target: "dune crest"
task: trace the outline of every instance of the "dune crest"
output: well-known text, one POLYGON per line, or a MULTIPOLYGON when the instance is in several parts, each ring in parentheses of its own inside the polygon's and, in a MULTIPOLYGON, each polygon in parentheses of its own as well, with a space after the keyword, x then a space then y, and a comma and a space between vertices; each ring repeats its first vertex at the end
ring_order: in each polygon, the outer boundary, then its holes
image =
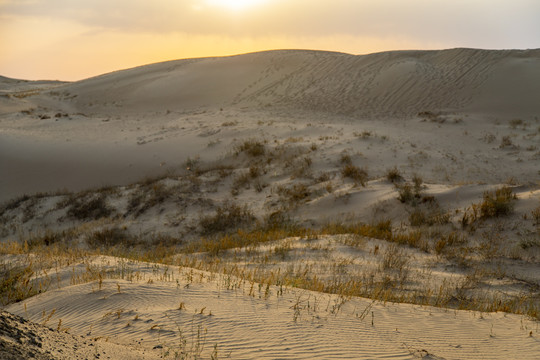
POLYGON ((355 56, 346 54, 316 51, 280 50, 225 57, 170 61, 117 72, 81 81, 67 86, 64 90, 77 94, 82 101, 76 101, 77 106, 84 108, 88 101, 100 103, 114 101, 135 111, 149 111, 167 108, 171 110, 190 110, 207 107, 225 107, 234 105, 252 107, 280 106, 366 117, 381 116, 412 116, 423 110, 450 111, 508 112, 529 113, 539 110, 535 95, 540 92, 540 50, 504 50, 451 49, 438 51, 398 51, 355 56), (497 101, 485 101, 495 97, 497 101))

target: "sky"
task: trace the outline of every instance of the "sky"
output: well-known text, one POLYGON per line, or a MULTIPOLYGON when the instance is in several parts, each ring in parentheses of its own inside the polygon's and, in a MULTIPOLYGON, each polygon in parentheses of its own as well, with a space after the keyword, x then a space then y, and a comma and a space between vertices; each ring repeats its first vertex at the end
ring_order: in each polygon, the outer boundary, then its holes
POLYGON ((78 80, 116 70, 162 61, 185 58, 229 55, 273 49, 314 49, 360 54, 392 50, 417 49, 440 49, 462 47, 489 49, 515 49, 540 48, 540 0, 0 0, 0 75, 23 79, 78 80))

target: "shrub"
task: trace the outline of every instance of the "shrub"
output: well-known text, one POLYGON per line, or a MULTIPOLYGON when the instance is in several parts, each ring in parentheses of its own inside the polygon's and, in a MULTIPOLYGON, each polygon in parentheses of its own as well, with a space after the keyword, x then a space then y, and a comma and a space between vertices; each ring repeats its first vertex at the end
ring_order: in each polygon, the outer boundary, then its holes
POLYGON ((513 212, 513 200, 517 199, 511 188, 507 186, 504 186, 492 192, 486 191, 483 196, 483 201, 480 205, 480 212, 481 218, 485 218, 498 217, 508 215, 513 212))
POLYGON ((421 210, 416 210, 409 214, 409 221, 412 227, 413 226, 420 226, 426 224, 428 224, 428 220, 429 220, 426 214, 421 210))
POLYGON ((231 202, 227 202, 216 209, 216 211, 214 215, 205 216, 200 218, 199 223, 202 235, 209 235, 221 232, 225 232, 231 230, 235 230, 248 225, 256 220, 256 219, 252 212, 245 205, 243 207, 231 202))
POLYGON ((4 204, 0 210, 0 215, 2 215, 5 211, 15 209, 19 207, 22 203, 30 199, 30 196, 25 194, 25 195, 20 196, 9 201, 4 204))
POLYGON ((341 164, 348 165, 352 164, 352 162, 351 158, 349 154, 343 153, 340 158, 340 162, 341 164))
POLYGON ((383 270, 392 269, 396 270, 403 271, 409 262, 409 257, 402 251, 398 245, 394 244, 387 245, 386 252, 384 252, 381 265, 383 270))
POLYGON ((106 217, 110 216, 112 214, 112 210, 106 203, 106 199, 104 194, 99 194, 90 198, 84 197, 73 200, 71 205, 67 212, 67 215, 73 218, 80 220, 84 220, 91 219, 95 220, 106 217))
POLYGON ((356 183, 360 183, 364 188, 365 186, 367 181, 368 175, 367 171, 364 169, 359 168, 356 166, 350 164, 346 164, 343 168, 341 172, 343 177, 345 178, 349 178, 353 179, 356 183))
POLYGON ((409 204, 416 205, 417 196, 418 195, 413 192, 413 189, 411 185, 407 183, 404 184, 400 186, 397 186, 398 194, 398 200, 403 203, 409 204))
POLYGON ((127 238, 127 234, 122 230, 118 228, 108 228, 110 229, 105 229, 93 233, 87 237, 86 242, 88 246, 92 248, 111 247, 117 245, 123 244, 125 239, 127 238))
POLYGON ((503 136, 501 140, 501 142, 499 148, 503 149, 501 148, 513 147, 513 144, 511 140, 510 136, 503 136))
POLYGON ((412 226, 420 226, 425 225, 432 226, 436 224, 439 225, 447 224, 450 220, 450 216, 448 213, 442 212, 438 207, 434 209, 431 209, 429 213, 427 213, 420 209, 417 209, 410 213, 409 217, 409 221, 412 226))
POLYGON ((139 190, 132 193, 128 202, 127 214, 133 213, 136 218, 151 208, 165 202, 166 200, 174 195, 174 189, 166 187, 163 183, 157 182, 151 182, 145 183, 137 189, 139 190))
POLYGON ((540 225, 540 206, 537 207, 531 211, 531 214, 535 222, 535 225, 540 225))
POLYGON ((295 204, 305 199, 311 195, 311 191, 307 185, 302 183, 297 183, 299 184, 295 184, 291 187, 279 186, 277 189, 277 193, 281 196, 285 198, 291 204, 295 204))
POLYGON ((387 180, 393 183, 401 182, 403 179, 403 178, 398 169, 396 167, 393 168, 388 170, 386 177, 387 177, 387 180))
POLYGON ((254 140, 246 140, 246 141, 236 147, 236 153, 238 154, 243 152, 249 155, 249 156, 256 157, 264 155, 266 151, 265 145, 262 142, 254 140))
MULTIPOLYGON (((398 192, 398 199, 400 202, 408 204, 413 206, 417 206, 419 202, 422 198, 421 194, 423 179, 415 174, 412 180, 413 184, 406 183, 402 185, 396 185, 398 192)), ((431 197, 426 197, 424 202, 430 202, 431 197)))
POLYGON ((512 121, 511 119, 509 123, 511 127, 511 128, 515 129, 518 125, 523 125, 524 123, 522 119, 512 119, 512 121))

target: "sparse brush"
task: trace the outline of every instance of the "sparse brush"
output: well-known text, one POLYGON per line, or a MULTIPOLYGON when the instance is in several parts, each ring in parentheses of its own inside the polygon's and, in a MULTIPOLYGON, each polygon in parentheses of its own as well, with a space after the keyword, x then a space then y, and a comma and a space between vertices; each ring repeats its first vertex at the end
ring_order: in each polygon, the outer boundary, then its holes
POLYGON ((397 186, 396 187, 398 191, 398 200, 402 203, 411 204, 415 206, 417 202, 417 196, 413 191, 413 189, 411 185, 407 183, 405 183, 405 184, 397 186))
POLYGON ((504 148, 513 147, 514 145, 510 137, 511 136, 503 136, 500 143, 499 148, 503 149, 504 148))
POLYGON ((403 178, 400 172, 396 167, 393 168, 388 170, 386 176, 387 180, 393 183, 397 183, 403 181, 403 178))
POLYGON ((383 270, 392 269, 402 270, 409 262, 409 258, 398 245, 394 244, 390 244, 386 249, 383 255, 382 260, 381 266, 383 270))
POLYGON ((493 192, 485 192, 483 196, 483 201, 480 206, 480 210, 481 218, 488 218, 504 216, 511 214, 513 211, 514 206, 513 201, 517 199, 511 188, 507 186, 502 187, 497 189, 493 192))
POLYGON ((350 165, 352 164, 352 160, 350 155, 346 153, 342 153, 340 157, 340 163, 344 165, 350 165))
POLYGON ((365 187, 368 179, 368 174, 366 170, 362 168, 360 168, 351 164, 346 164, 342 169, 341 173, 344 178, 349 178, 354 179, 355 183, 359 183, 361 186, 365 187))
POLYGON ((449 223, 450 219, 450 214, 443 212, 440 209, 437 208, 430 210, 430 212, 423 211, 422 209, 416 209, 409 214, 409 223, 413 226, 421 226, 425 225, 430 226, 437 225, 441 225, 449 223))
POLYGON ((113 212, 112 208, 107 205, 106 201, 106 197, 103 193, 99 193, 93 196, 85 197, 87 196, 73 199, 71 204, 67 212, 67 216, 80 220, 86 220, 91 219, 95 220, 106 217, 109 217, 113 212))
POLYGON ((204 235, 209 235, 213 234, 250 226, 256 219, 252 212, 248 208, 247 206, 240 206, 232 202, 227 202, 220 206, 216 209, 215 214, 201 217, 199 221, 199 225, 201 229, 201 233, 204 235))
POLYGON ((531 211, 532 218, 534 219, 534 224, 536 225, 540 225, 540 206, 537 207, 531 211))
POLYGON ((150 209, 160 204, 173 197, 174 193, 174 189, 167 186, 157 180, 149 180, 146 182, 141 184, 136 191, 131 194, 129 200, 126 214, 133 214, 136 218, 150 209))
POLYGON ((125 241, 128 237, 128 235, 125 231, 118 228, 108 228, 95 232, 86 237, 86 242, 90 248, 100 248, 104 247, 108 248, 113 246, 128 243, 125 241))
POLYGON ((308 185, 303 183, 297 183, 292 186, 288 187, 284 186, 280 186, 276 189, 277 193, 281 196, 283 200, 287 202, 289 206, 295 206, 299 204, 299 203, 307 198, 311 195, 311 191, 308 185))
POLYGON ((525 124, 524 123, 522 119, 513 119, 509 121, 509 123, 511 128, 514 129, 518 126, 521 125, 525 124))
POLYGON ((31 280, 35 274, 31 264, 27 266, 21 266, 3 267, 0 271, 0 302, 3 306, 13 302, 18 302, 37 294, 40 288, 31 280))
POLYGON ((239 145, 235 147, 236 153, 236 154, 245 153, 250 156, 253 157, 258 157, 263 155, 266 153, 266 149, 265 144, 257 140, 246 140, 246 141, 239 145))

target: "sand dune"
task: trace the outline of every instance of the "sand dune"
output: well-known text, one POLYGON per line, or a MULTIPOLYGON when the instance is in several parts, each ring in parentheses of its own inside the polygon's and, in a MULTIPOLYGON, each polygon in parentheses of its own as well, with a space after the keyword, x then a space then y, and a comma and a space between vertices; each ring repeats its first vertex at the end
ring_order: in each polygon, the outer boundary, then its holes
POLYGON ((0 296, 7 310, 38 323, 32 324, 1 313, 0 356, 126 358, 174 357, 188 345, 190 357, 211 357, 216 343, 220 358, 317 358, 536 359, 539 353, 538 342, 540 231, 540 190, 538 180, 540 128, 540 50, 504 50, 451 49, 438 51, 397 51, 358 56, 320 51, 279 50, 226 57, 179 60, 143 66, 71 83, 49 81, 31 82, 0 77, 0 296), (61 331, 44 330, 39 324, 61 331))
MULTIPOLYGON (((319 51, 272 51, 227 57, 181 60, 149 65, 108 74, 70 84, 55 82, 28 82, 2 78, 0 166, 14 171, 2 171, 0 198, 4 200, 25 193, 62 189, 81 190, 85 188, 114 184, 123 184, 163 172, 164 167, 177 166, 188 157, 200 156, 209 159, 224 151, 220 146, 210 149, 205 145, 219 140, 222 144, 236 138, 224 133, 217 125, 238 121, 242 136, 275 136, 253 123, 267 121, 300 127, 326 123, 311 135, 330 134, 334 136, 345 127, 347 133, 370 130, 391 139, 396 128, 412 143, 430 139, 417 136, 423 130, 434 133, 424 125, 421 130, 415 122, 419 113, 433 114, 428 120, 435 122, 467 122, 466 127, 458 126, 438 134, 437 146, 448 140, 451 146, 458 140, 468 152, 465 156, 453 154, 448 155, 466 163, 459 167, 468 171, 450 170, 446 176, 454 181, 503 181, 516 174, 525 181, 532 181, 532 174, 523 174, 524 168, 509 161, 508 166, 487 169, 489 160, 466 159, 472 156, 491 157, 478 140, 492 141, 506 132, 499 126, 515 118, 526 124, 537 121, 540 111, 536 95, 540 92, 540 50, 519 50, 497 51, 466 49, 453 49, 438 51, 398 51, 359 56, 319 51), (378 120, 386 119, 399 124, 390 126, 378 120), (43 180, 38 184, 30 180, 37 176, 43 180), (263 133, 257 134, 250 130, 258 127, 263 133), (463 134, 476 137, 467 139, 463 134)), ((391 154, 383 154, 387 167, 404 164, 403 158, 393 163, 391 154)), ((435 142, 419 144, 418 152, 435 142)), ((454 166, 442 159, 442 166, 448 169, 454 166)), ((289 129, 287 138, 300 132, 289 129)), ((435 176, 432 181, 442 182, 442 176, 435 176)), ((523 147, 533 149, 534 140, 523 147)), ((512 161, 524 160, 521 156, 513 156, 512 161)), ((430 157, 440 157, 434 152, 428 151, 430 157)), ((520 136, 516 131, 503 135, 520 136)))
POLYGON ((79 95, 74 105, 80 109, 91 109, 90 102, 114 104, 133 111, 188 110, 223 107, 234 105, 254 107, 281 106, 366 117, 390 115, 397 116, 412 116, 423 110, 440 111, 459 111, 472 110, 491 113, 505 112, 538 115, 537 95, 540 90, 540 50, 515 51, 495 51, 468 49, 452 49, 441 51, 410 51, 388 52, 362 56, 312 51, 274 51, 227 57, 172 61, 118 72, 79 82, 65 87, 64 91, 79 95))
MULTIPOLYGON (((6 309, 38 323, 48 323, 50 327, 69 328, 71 333, 84 334, 90 339, 99 338, 95 345, 102 351, 107 350, 105 340, 139 349, 139 355, 144 348, 148 357, 178 350, 185 339, 188 348, 198 345, 204 358, 209 358, 216 343, 218 357, 228 357, 235 359, 339 359, 413 359, 417 358, 440 359, 506 359, 510 358, 533 359, 540 352, 540 345, 536 337, 528 336, 531 330, 535 331, 536 324, 520 316, 492 313, 486 314, 407 305, 375 303, 365 299, 343 299, 336 296, 292 288, 283 291, 278 287, 256 290, 250 295, 250 283, 220 275, 198 272, 188 268, 165 267, 144 263, 118 261, 112 257, 90 261, 91 266, 114 271, 121 266, 125 272, 134 274, 131 280, 106 280, 100 285, 94 282, 54 289, 21 303, 10 306, 6 309)), ((74 272, 68 269, 67 275, 85 272, 80 264, 74 272)))

